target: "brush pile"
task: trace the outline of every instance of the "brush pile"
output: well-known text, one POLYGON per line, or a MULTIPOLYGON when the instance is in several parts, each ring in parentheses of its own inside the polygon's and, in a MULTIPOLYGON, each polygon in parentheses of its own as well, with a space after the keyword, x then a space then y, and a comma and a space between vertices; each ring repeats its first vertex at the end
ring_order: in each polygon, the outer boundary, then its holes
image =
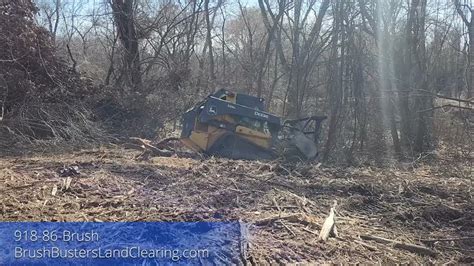
POLYGON ((37 9, 31 0, 23 0, 19 1, 1 1, 0 6, 0 67, 0 147, 4 150, 10 147, 16 142, 29 142, 46 139, 53 140, 83 141, 88 139, 97 128, 89 119, 90 115, 83 104, 85 97, 91 94, 92 87, 89 82, 82 78, 55 55, 54 41, 45 29, 35 24, 34 19, 37 9))

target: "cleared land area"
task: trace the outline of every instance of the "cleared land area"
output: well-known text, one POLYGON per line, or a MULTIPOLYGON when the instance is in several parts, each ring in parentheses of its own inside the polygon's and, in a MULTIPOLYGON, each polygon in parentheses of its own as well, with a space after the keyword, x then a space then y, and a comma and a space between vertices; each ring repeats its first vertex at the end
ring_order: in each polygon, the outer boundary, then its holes
POLYGON ((447 161, 435 165, 411 164, 403 168, 387 168, 381 169, 370 167, 327 168, 320 165, 286 165, 279 162, 250 162, 214 158, 196 159, 169 157, 154 157, 147 160, 139 160, 138 152, 117 147, 110 147, 63 154, 51 154, 7 157, 0 160, 0 220, 5 221, 218 221, 238 220, 247 225, 249 241, 245 244, 248 249, 246 260, 253 263, 340 262, 397 262, 472 263, 474 258, 474 211, 471 170, 466 163, 447 161), (331 238, 326 242, 318 241, 319 230, 336 200, 336 225, 340 236, 331 238))

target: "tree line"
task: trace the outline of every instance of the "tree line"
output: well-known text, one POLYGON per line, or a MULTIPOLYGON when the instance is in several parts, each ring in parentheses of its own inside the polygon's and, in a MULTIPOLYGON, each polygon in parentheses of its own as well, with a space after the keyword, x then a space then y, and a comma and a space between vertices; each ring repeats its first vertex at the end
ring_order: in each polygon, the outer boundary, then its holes
POLYGON ((90 78, 104 96, 97 106, 107 117, 119 112, 131 123, 127 127, 139 128, 144 135, 153 135, 158 130, 176 124, 181 113, 215 89, 223 87, 265 98, 269 111, 288 118, 297 118, 318 114, 328 115, 322 147, 324 160, 340 160, 351 162, 361 157, 376 159, 388 157, 400 159, 409 158, 431 151, 439 144, 440 130, 450 118, 437 115, 439 110, 447 111, 469 130, 462 137, 471 140, 472 120, 472 98, 474 83, 474 50, 470 47, 474 39, 474 24, 473 7, 470 0, 260 0, 253 1, 207 0, 37 0, 36 22, 48 30, 58 54, 65 59, 74 71, 90 78))

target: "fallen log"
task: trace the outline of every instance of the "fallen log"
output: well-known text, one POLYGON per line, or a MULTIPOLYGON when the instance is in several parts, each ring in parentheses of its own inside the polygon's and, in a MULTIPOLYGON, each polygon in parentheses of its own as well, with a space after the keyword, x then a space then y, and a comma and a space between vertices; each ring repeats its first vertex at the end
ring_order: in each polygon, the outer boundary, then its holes
POLYGON ((276 221, 281 219, 285 220, 294 221, 299 221, 300 219, 300 214, 290 214, 288 215, 279 215, 262 219, 255 222, 254 223, 255 225, 260 226, 270 224, 276 221))
POLYGON ((474 239, 474 237, 457 237, 455 238, 449 238, 431 239, 421 239, 420 241, 425 243, 442 242, 460 241, 470 240, 474 239))
POLYGON ((360 238, 364 240, 371 240, 380 243, 384 244, 391 245, 395 248, 397 248, 405 250, 422 255, 435 256, 439 253, 426 247, 417 245, 404 243, 397 241, 380 237, 376 236, 368 235, 360 235, 360 238))
POLYGON ((126 144, 126 147, 129 148, 139 150, 143 152, 142 154, 137 157, 142 158, 147 158, 156 156, 165 157, 170 157, 175 156, 186 158, 192 158, 199 159, 203 157, 199 153, 191 152, 179 151, 169 150, 165 148, 159 148, 164 147, 164 143, 175 140, 179 140, 179 138, 168 138, 158 142, 158 145, 152 144, 152 141, 136 137, 131 137, 129 138, 133 143, 126 144))
POLYGON ((163 149, 159 149, 159 148, 152 145, 150 140, 134 137, 130 137, 130 139, 140 145, 140 149, 141 147, 144 151, 148 151, 152 153, 150 155, 154 156, 158 156, 169 157, 173 155, 174 153, 175 152, 163 149))

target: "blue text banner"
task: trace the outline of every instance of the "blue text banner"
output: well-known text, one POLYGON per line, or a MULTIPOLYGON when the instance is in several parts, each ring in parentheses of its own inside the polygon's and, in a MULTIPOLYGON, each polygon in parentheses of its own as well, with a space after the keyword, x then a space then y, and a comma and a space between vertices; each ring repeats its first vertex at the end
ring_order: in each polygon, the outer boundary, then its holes
POLYGON ((32 264, 39 265, 59 264, 64 265, 139 265, 174 264, 234 264, 239 260, 241 235, 241 224, 237 222, 0 222, 0 265, 9 265, 13 264, 24 265, 32 264))

